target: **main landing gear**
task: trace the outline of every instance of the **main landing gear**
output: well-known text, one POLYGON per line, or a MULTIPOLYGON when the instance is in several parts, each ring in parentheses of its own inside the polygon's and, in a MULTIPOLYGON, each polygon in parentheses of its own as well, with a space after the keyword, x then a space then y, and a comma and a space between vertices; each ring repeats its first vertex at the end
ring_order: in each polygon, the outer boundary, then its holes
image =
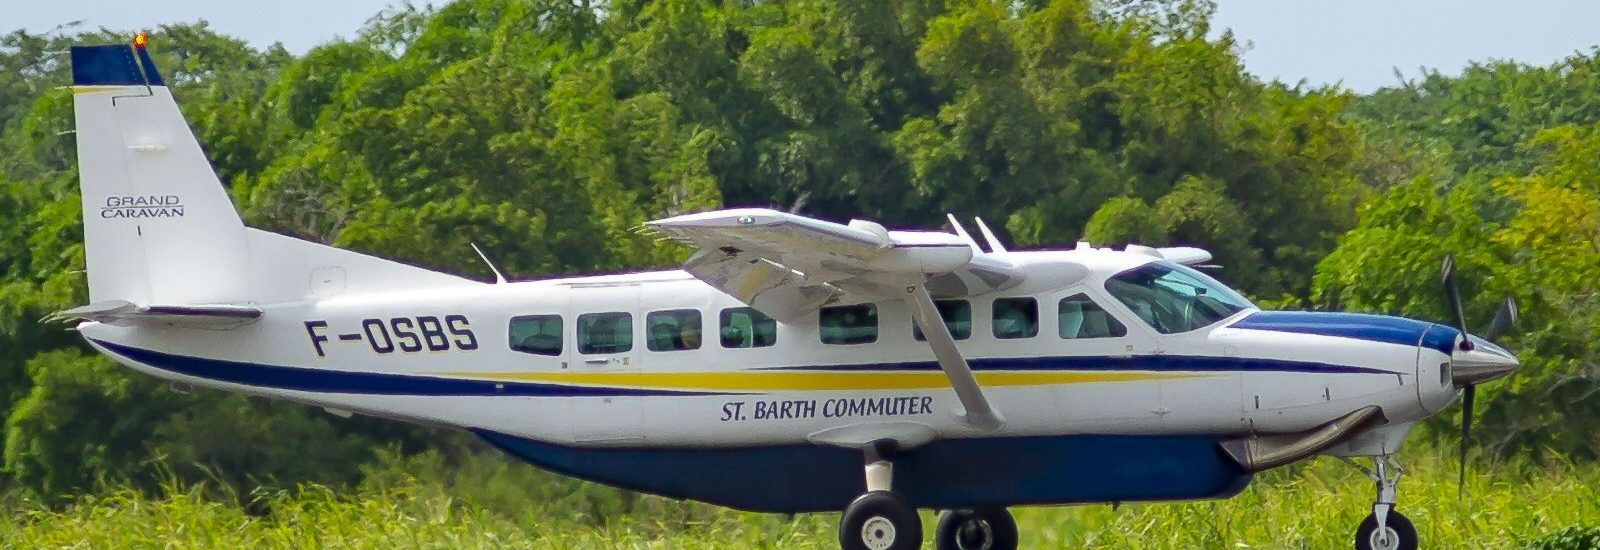
MULTIPOLYGON (((868 450, 865 471, 867 492, 854 500, 843 512, 839 529, 840 545, 843 550, 916 550, 922 547, 922 524, 915 508, 892 490, 893 464, 884 457, 887 446, 880 445, 868 450)), ((941 515, 935 531, 935 545, 938 550, 1016 550, 1018 543, 1017 526, 1010 513, 1004 507, 982 507, 974 509, 945 511, 941 515)))
POLYGON ((969 510, 947 510, 941 514, 935 533, 936 550, 1014 550, 1018 545, 1018 531, 1015 521, 1009 512, 1003 507, 985 507, 969 510))
POLYGON ((1419 545, 1419 537, 1411 521, 1394 508, 1396 499, 1396 484, 1404 472, 1393 460, 1392 455, 1373 456, 1374 467, 1369 469, 1349 459, 1344 460, 1375 481, 1377 496, 1373 504, 1373 512, 1359 524, 1355 534, 1355 549, 1360 550, 1416 550, 1419 545))

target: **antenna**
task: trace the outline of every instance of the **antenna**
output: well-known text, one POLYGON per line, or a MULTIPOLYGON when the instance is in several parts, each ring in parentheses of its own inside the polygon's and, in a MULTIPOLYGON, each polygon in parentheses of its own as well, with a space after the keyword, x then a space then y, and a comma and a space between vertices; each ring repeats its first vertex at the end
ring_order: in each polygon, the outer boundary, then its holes
POLYGON ((469 243, 469 244, 491 270, 494 274, 496 278, 496 284, 502 284, 507 283, 507 279, 500 270, 475 243, 469 243))
POLYGON ((947 219, 958 236, 965 240, 975 254, 982 254, 983 250, 959 222, 957 218, 952 213, 947 213, 947 219))
POLYGON ((1005 247, 980 217, 974 217, 980 231, 994 253, 1003 253, 1007 252, 1005 247))

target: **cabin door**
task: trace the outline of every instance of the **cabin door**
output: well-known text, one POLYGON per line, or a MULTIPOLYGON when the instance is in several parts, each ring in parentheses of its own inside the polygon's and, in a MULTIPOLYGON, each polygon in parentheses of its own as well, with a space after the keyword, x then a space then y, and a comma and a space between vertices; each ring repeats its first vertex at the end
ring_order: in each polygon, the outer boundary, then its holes
POLYGON ((640 287, 636 284, 573 285, 570 303, 570 316, 572 320, 569 371, 589 395, 569 398, 574 404, 568 413, 573 422, 574 436, 578 441, 623 443, 643 438, 642 398, 637 395, 635 383, 639 369, 639 357, 644 346, 641 314, 639 310, 640 287))
POLYGON ((1059 357, 1061 371, 1081 374, 1084 380, 1057 386, 1057 396, 1061 417, 1085 430, 1136 430, 1159 424, 1160 419, 1161 389, 1159 378, 1151 375, 1155 347, 1149 335, 1129 317, 1107 308, 1105 300, 1080 290, 1070 290, 1043 303, 1046 322, 1042 335, 1059 357))

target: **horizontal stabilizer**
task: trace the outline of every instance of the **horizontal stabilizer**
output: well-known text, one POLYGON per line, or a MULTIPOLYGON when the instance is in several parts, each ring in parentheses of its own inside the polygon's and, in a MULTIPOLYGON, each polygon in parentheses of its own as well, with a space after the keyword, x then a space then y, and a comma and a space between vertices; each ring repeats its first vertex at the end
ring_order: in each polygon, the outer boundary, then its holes
POLYGON ((53 313, 45 318, 45 322, 93 321, 119 325, 143 322, 170 323, 191 326, 203 326, 222 327, 234 326, 260 318, 262 309, 251 306, 231 304, 157 305, 145 306, 122 300, 108 300, 53 313))

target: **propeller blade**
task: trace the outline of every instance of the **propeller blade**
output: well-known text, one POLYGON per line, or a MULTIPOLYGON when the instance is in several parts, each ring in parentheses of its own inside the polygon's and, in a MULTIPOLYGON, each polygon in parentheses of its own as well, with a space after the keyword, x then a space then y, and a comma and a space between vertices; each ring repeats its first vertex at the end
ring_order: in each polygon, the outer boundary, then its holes
POLYGON ((1494 317, 1489 328, 1484 334, 1484 339, 1493 341, 1507 328, 1516 322, 1519 314, 1518 307, 1513 296, 1508 295, 1505 301, 1494 317))
POLYGON ((1459 291, 1454 276, 1455 263, 1452 255, 1446 254, 1441 269, 1441 278, 1447 294, 1447 302, 1456 321, 1456 326, 1462 333, 1462 341, 1459 349, 1469 351, 1474 347, 1466 336, 1470 333, 1467 328, 1459 291))
POLYGON ((1470 431, 1473 420, 1475 391, 1476 385, 1470 384, 1465 387, 1465 393, 1463 402, 1462 433, 1460 451, 1460 468, 1458 480, 1458 498, 1465 495, 1465 479, 1467 468, 1467 463, 1470 441, 1470 431))

